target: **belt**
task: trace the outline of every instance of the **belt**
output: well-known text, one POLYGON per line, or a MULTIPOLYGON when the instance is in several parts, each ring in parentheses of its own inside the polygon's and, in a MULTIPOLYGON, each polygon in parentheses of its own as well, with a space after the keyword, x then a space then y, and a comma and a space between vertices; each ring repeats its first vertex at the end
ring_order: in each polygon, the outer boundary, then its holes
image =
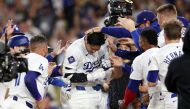
MULTIPOLYGON (((24 102, 26 102, 26 106, 30 108, 33 108, 33 105, 30 103, 26 101, 24 102)), ((18 101, 18 97, 17 96, 13 96, 13 100, 18 101)))
MULTIPOLYGON (((93 88, 94 90, 99 91, 101 88, 102 90, 102 85, 100 84, 95 85, 97 86, 92 86, 92 90, 93 88)), ((79 90, 86 90, 85 86, 76 86, 76 89, 79 90)))

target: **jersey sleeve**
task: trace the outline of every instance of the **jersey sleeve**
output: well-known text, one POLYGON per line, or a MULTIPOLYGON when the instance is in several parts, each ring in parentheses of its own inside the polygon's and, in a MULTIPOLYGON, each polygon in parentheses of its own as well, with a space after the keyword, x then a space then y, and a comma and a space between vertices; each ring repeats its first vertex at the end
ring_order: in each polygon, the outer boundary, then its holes
POLYGON ((138 57, 133 61, 132 68, 132 72, 130 76, 130 79, 137 80, 142 80, 143 78, 142 69, 142 65, 139 57, 138 57))
POLYGON ((75 50, 71 48, 68 48, 66 51, 66 53, 63 64, 63 69, 64 71, 62 72, 69 73, 75 73, 76 72, 79 59, 80 52, 77 52, 79 51, 75 49, 75 50))
POLYGON ((154 55, 150 57, 148 65, 148 71, 152 71, 159 70, 158 59, 157 61, 156 55, 154 55))
POLYGON ((150 82, 156 82, 158 79, 159 66, 158 61, 156 58, 155 54, 154 56, 151 56, 151 57, 148 64, 148 71, 147 80, 150 82))
POLYGON ((40 57, 34 55, 30 55, 28 59, 28 70, 30 71, 34 71, 39 73, 42 74, 43 72, 48 70, 48 60, 46 58, 40 57))

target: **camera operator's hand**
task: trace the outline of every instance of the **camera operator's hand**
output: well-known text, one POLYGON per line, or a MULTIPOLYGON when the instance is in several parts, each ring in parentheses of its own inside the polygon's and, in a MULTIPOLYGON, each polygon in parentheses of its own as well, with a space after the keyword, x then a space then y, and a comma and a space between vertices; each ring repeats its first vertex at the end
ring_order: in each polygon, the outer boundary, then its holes
POLYGON ((130 19, 124 18, 119 17, 118 20, 119 22, 115 25, 119 25, 125 28, 131 32, 137 29, 135 27, 135 22, 134 21, 130 19))
POLYGON ((86 31, 85 34, 96 32, 101 32, 102 27, 95 27, 93 28, 92 28, 86 31))

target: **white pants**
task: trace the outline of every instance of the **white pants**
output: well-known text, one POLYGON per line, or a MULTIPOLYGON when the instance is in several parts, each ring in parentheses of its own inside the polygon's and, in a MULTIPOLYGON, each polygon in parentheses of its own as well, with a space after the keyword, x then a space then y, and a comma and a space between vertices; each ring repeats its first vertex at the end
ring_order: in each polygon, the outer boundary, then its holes
POLYGON ((25 105, 24 104, 13 100, 9 98, 5 100, 2 106, 2 109, 31 109, 25 105))
POLYGON ((76 90, 76 88, 72 88, 71 93, 70 91, 71 96, 72 97, 68 100, 66 105, 69 107, 65 108, 66 109, 106 109, 108 108, 107 99, 108 101, 108 96, 107 94, 102 92, 101 90, 97 91, 92 89, 90 89, 90 87, 86 88, 85 86, 86 90, 76 90))
POLYGON ((176 96, 172 96, 173 94, 174 93, 166 92, 159 92, 155 93, 151 95, 150 96, 150 101, 148 107, 148 109, 177 109, 178 99, 176 96))

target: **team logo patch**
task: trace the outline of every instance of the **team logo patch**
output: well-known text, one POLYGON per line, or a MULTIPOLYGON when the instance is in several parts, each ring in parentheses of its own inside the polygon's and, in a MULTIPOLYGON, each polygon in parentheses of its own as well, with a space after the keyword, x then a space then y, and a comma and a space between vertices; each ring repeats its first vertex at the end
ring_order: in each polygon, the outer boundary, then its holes
POLYGON ((68 59, 69 64, 73 64, 71 63, 75 62, 75 58, 72 56, 71 55, 68 59))

